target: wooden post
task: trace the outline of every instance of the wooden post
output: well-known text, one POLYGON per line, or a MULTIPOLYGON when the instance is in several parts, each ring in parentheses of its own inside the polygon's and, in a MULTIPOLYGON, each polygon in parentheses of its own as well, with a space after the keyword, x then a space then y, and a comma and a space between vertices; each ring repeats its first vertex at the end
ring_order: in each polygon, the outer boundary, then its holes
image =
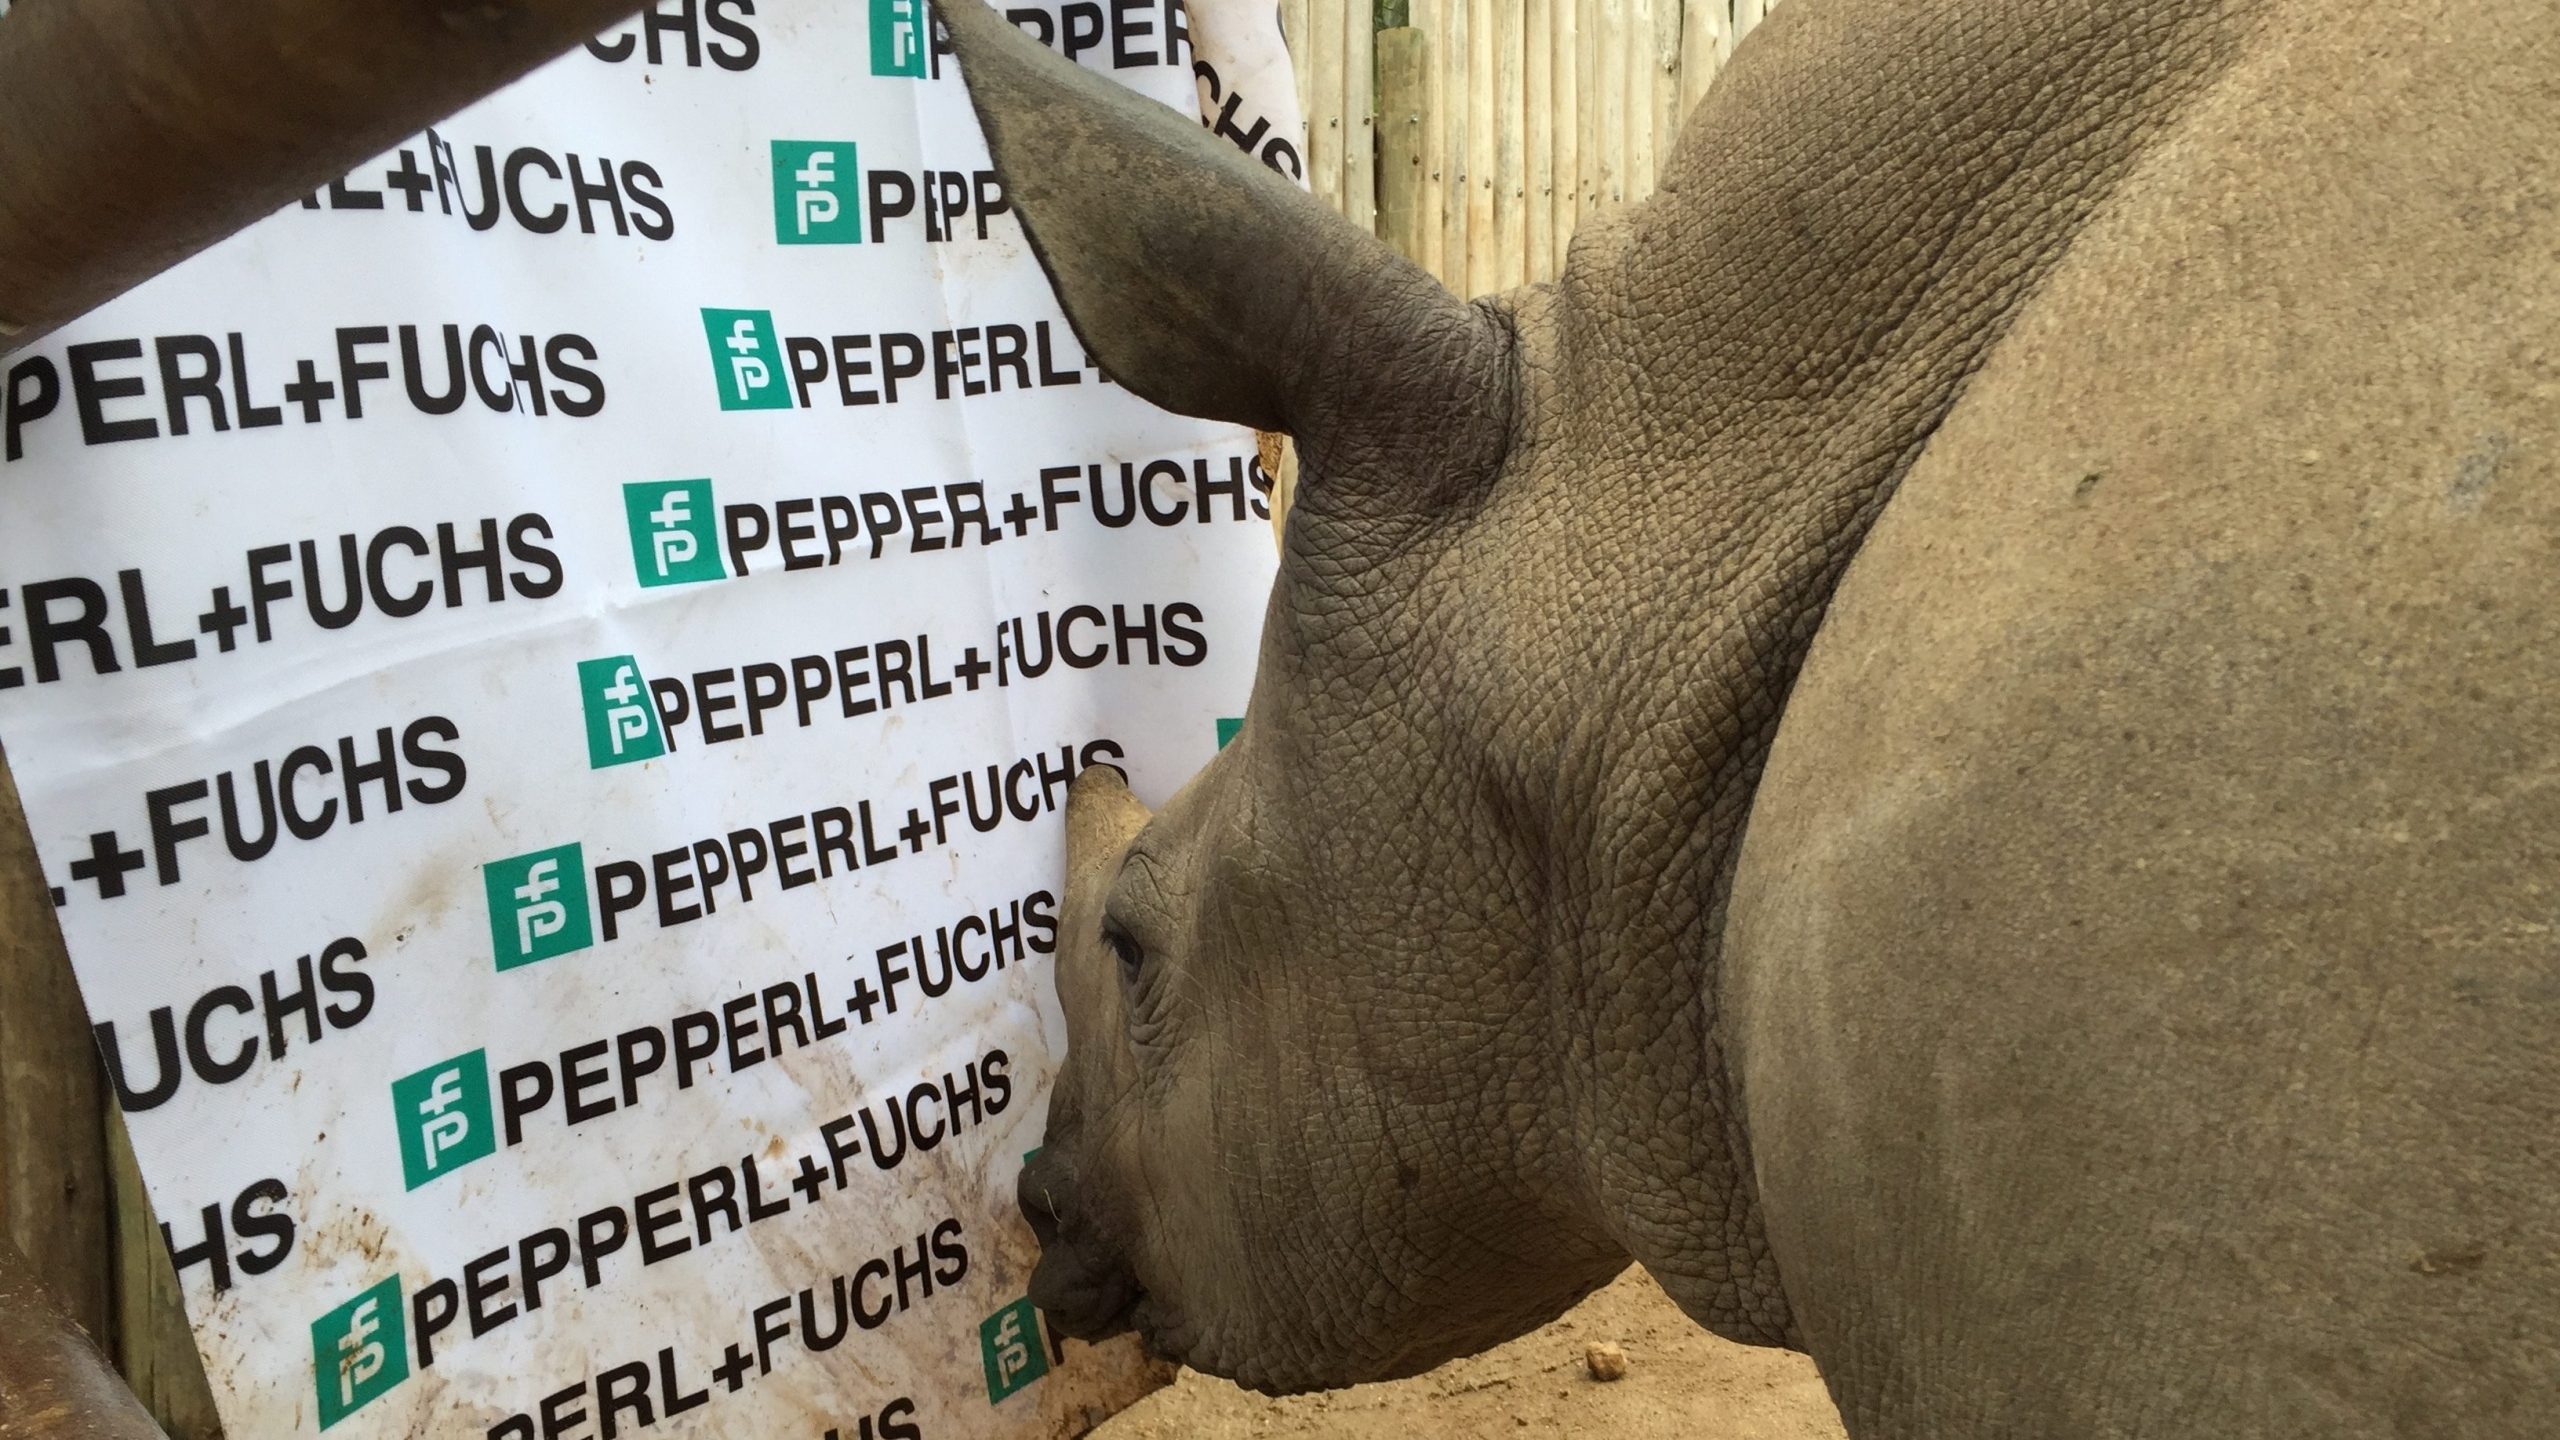
POLYGON ((1596 122, 1586 149, 1586 166, 1596 157, 1598 165, 1594 195, 1595 208, 1614 208, 1625 200, 1624 153, 1626 95, 1622 76, 1626 29, 1623 14, 1624 0, 1595 0, 1596 28, 1592 73, 1595 89, 1586 91, 1585 103, 1596 122))
POLYGON ((1652 38, 1655 24, 1656 0, 1631 0, 1617 60, 1624 87, 1624 151, 1623 174, 1625 198, 1630 204, 1650 194, 1657 175, 1654 131, 1656 71, 1652 61, 1652 38))
POLYGON ((1339 212, 1345 211, 1343 105, 1345 0, 1315 0, 1309 5, 1305 43, 1295 54, 1305 73, 1303 88, 1308 100, 1306 119, 1309 130, 1309 178, 1314 196, 1339 212))
POLYGON ((1439 81, 1435 90, 1446 180, 1442 188, 1443 226, 1441 276, 1451 290, 1463 296, 1471 293, 1468 280, 1471 174, 1468 142, 1471 32, 1473 0, 1440 0, 1445 35, 1433 43, 1434 69, 1439 81))
MULTIPOLYGON (((1440 51, 1445 47, 1443 17, 1448 0, 1409 0, 1410 27, 1419 53, 1416 136, 1421 158, 1416 224, 1418 249, 1414 258, 1446 282, 1444 210, 1446 152, 1440 51)), ((1386 78, 1382 64, 1382 86, 1386 78)))
POLYGON ((1428 188, 1423 139, 1423 115, 1428 59, 1423 32, 1411 26, 1376 32, 1379 115, 1377 233, 1397 252, 1429 268, 1432 243, 1424 228, 1424 198, 1428 188))
POLYGON ((221 1432, 205 1375, 178 1297, 174 1273, 103 1074, 13 781, 0 764, 0 1200, 13 1244, 79 1325, 114 1357, 135 1392, 175 1440, 219 1440, 221 1432))
POLYGON ((1681 114, 1683 121, 1693 112, 1730 50, 1731 19, 1730 0, 1686 0, 1681 39, 1681 114))
MULTIPOLYGON (((1683 103, 1682 46, 1686 7, 1681 0, 1656 0, 1655 29, 1648 46, 1654 74, 1654 130, 1656 150, 1655 178, 1657 183, 1674 153, 1686 113, 1683 103)), ((1703 7, 1707 0, 1689 0, 1689 4, 1703 7)))
POLYGON ((222 1440, 223 1434, 199 1351, 192 1337, 172 1262, 143 1183, 120 1115, 112 1115, 108 1127, 108 1147, 116 1196, 117 1324, 116 1358, 128 1384, 174 1440, 222 1440))
POLYGON ((1768 6, 1765 0, 1732 0, 1733 6, 1732 40, 1738 46, 1758 24, 1764 16, 1768 6))
POLYGON ((1578 0, 1554 0, 1551 21, 1553 103, 1551 113, 1555 197, 1552 216, 1552 267, 1538 279, 1552 279, 1561 274, 1568 257, 1571 237, 1578 223, 1581 205, 1580 114, 1582 103, 1578 0))
POLYGON ((103 1077, 85 1011, 12 778, 0 761, 0 1225, 71 1318, 104 1347, 113 1343, 113 1260, 103 1077))
POLYGON ((1481 295, 1499 289, 1497 199, 1500 114, 1495 99, 1498 83, 1497 21, 1489 11, 1516 4, 1518 0, 1493 0, 1492 4, 1473 5, 1468 34, 1467 87, 1468 235, 1465 296, 1481 295))
POLYGON ((1495 5, 1493 84, 1493 112, 1496 137, 1494 181, 1491 191, 1496 220, 1489 289, 1505 291, 1524 283, 1526 276, 1528 200, 1525 158, 1525 55, 1523 14, 1520 0, 1495 5))
POLYGON ((1525 241, 1523 278, 1534 283, 1551 279, 1555 273, 1554 212, 1555 164, 1554 68, 1554 0, 1527 0, 1523 30, 1525 57, 1523 97, 1521 111, 1526 170, 1524 212, 1525 241))
POLYGON ((1574 120, 1574 228, 1581 228, 1600 202, 1600 119, 1600 0, 1574 0, 1574 120))
POLYGON ((1374 233, 1377 228, 1377 78, 1374 42, 1376 33, 1368 3, 1358 3, 1347 18, 1344 39, 1342 118, 1344 141, 1344 167, 1343 189, 1346 215, 1357 225, 1374 233))
POLYGON ((1309 0, 1280 0, 1279 12, 1285 47, 1290 55, 1292 76, 1306 133, 1300 137, 1302 157, 1306 159, 1310 189, 1314 187, 1315 132, 1317 125, 1310 56, 1310 25, 1309 0))

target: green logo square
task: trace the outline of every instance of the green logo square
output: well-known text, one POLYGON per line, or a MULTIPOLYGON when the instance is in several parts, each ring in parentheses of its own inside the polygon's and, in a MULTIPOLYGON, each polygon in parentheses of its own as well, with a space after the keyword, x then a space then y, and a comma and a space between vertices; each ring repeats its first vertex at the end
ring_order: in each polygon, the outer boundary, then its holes
POLYGON ((1231 742, 1240 731, 1243 721, 1242 717, 1221 717, 1215 721, 1217 746, 1221 751, 1231 742))
POLYGON ((1026 1296, 987 1317, 980 1326, 983 1363, 991 1405, 998 1404, 1043 1377, 1048 1369, 1039 1313, 1026 1296))
POLYGON ((717 544, 715 508, 711 481, 705 478, 657 482, 635 482, 624 485, 627 521, 637 577, 643 588, 725 579, 717 544))
POLYGON ((782 366, 781 350, 770 311, 702 308, 701 312, 722 411, 793 408, 782 366))
POLYGON ((484 864, 483 873, 497 970, 504 971, 589 947, 592 938, 581 843, 574 843, 484 864))
POLYGON ((391 1089, 407 1190, 413 1190, 494 1152, 496 1139, 492 1123, 485 1051, 476 1050, 396 1079, 391 1089))
POLYGON ((315 1387, 320 1427, 325 1430, 404 1381, 409 1375, 401 1281, 396 1273, 311 1324, 315 1387))
POLYGON ((652 759, 667 752, 659 718, 647 685, 633 657, 625 655, 579 662, 577 672, 586 725, 586 734, 591 770, 652 759))
POLYGON ((783 245, 856 244, 862 242, 858 154, 854 141, 771 141, 776 240, 783 245))
POLYGON ((870 0, 870 55, 873 75, 923 78, 926 74, 928 41, 924 19, 925 0, 870 0))

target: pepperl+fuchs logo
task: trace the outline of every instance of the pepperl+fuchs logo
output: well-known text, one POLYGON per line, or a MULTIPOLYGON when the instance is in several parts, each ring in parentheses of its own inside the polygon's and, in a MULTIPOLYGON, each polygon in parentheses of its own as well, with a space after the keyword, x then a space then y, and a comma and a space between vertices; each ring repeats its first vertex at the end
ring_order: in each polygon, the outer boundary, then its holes
POLYGON ((495 1151, 485 1051, 477 1050, 420 1070, 392 1082, 392 1099, 398 1131, 406 1188, 412 1191, 495 1151))
POLYGON ((625 484, 626 513, 637 579, 644 588, 723 579, 725 575, 717 544, 716 520, 711 480, 703 478, 656 482, 636 482, 625 484))
POLYGON ((407 1379, 409 1369, 400 1278, 394 1274, 311 1324, 317 1408, 321 1429, 329 1428, 407 1379))
POLYGON ((581 843, 574 843, 487 863, 482 867, 497 971, 504 971, 580 950, 593 944, 581 843))
POLYGON ((871 69, 874 76, 900 76, 921 79, 926 73, 926 39, 923 16, 924 0, 869 0, 871 69))
POLYGON ((586 724, 586 737, 591 770, 657 758, 667 752, 660 721, 635 658, 627 655, 578 662, 577 671, 586 724))
POLYGON ((1047 1374, 1048 1359, 1043 1346, 1038 1312, 1027 1296, 988 1316, 980 1326, 982 1358, 991 1406, 1000 1403, 1047 1374))
POLYGON ((722 410, 726 411, 792 408, 791 396, 779 364, 780 350, 771 313, 764 310, 734 310, 705 308, 701 310, 722 410))
POLYGON ((852 141, 771 141, 776 239, 782 245, 856 244, 862 241, 859 193, 858 149, 852 141))

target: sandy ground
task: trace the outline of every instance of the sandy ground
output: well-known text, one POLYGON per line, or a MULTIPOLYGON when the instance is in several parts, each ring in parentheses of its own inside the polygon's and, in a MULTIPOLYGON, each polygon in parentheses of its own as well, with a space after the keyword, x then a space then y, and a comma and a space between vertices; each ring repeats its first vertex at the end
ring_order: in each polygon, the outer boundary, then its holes
POLYGON ((1682 1315, 1640 1269, 1634 1269, 1548 1327, 1486 1353, 1459 1360, 1411 1380, 1274 1401, 1192 1371, 1092 1433, 1095 1440, 1240 1440, 1244 1437, 1349 1437, 1353 1440, 1453 1440, 1532 1435, 1599 1436, 1611 1440, 1839 1440, 1843 1432, 1812 1363, 1801 1355, 1734 1345, 1709 1336, 1682 1315), (1585 1373, 1584 1348, 1592 1341, 1615 1342, 1628 1354, 1627 1375, 1614 1383, 1596 1382, 1585 1373))

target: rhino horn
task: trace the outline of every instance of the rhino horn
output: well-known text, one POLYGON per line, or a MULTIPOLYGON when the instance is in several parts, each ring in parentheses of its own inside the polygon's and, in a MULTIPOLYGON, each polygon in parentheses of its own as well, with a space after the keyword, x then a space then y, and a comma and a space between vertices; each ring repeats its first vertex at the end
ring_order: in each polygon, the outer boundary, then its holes
MULTIPOLYGON (((1375 411, 1378 390, 1413 391, 1416 369, 1450 372, 1458 361, 1486 354, 1493 321, 1451 295, 1425 272, 1195 121, 1050 52, 980 0, 936 0, 1010 201, 1078 337, 1113 379, 1154 404, 1187 415, 1319 438, 1375 411)), ((1441 384, 1429 387, 1477 413, 1484 405, 1441 384)))
POLYGON ((1124 773, 1116 767, 1105 764, 1085 767, 1069 786, 1067 805, 1067 858, 1071 884, 1083 884, 1093 871, 1116 867, 1120 852, 1149 817, 1149 812, 1129 788, 1124 773))

